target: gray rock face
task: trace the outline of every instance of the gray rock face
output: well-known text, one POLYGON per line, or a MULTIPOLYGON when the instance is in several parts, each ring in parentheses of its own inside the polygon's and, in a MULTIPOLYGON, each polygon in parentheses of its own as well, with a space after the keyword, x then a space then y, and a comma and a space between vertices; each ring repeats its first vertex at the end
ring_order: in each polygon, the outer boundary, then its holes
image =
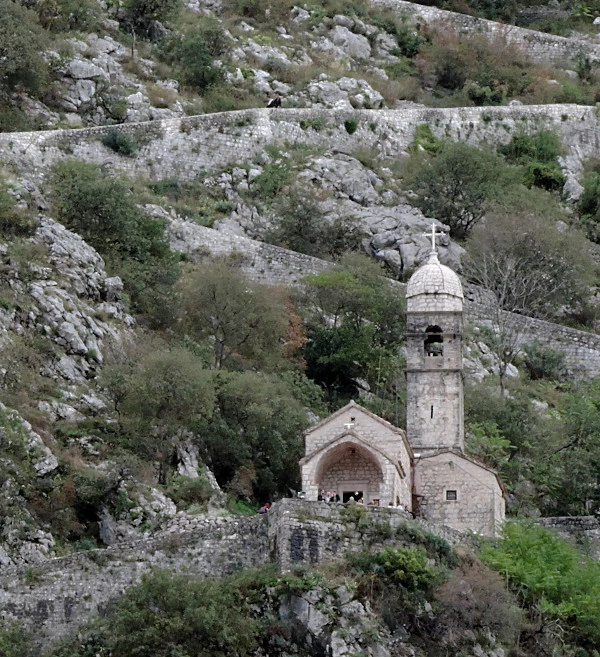
MULTIPOLYGON (((6 407, 4 404, 0 403, 0 415, 3 421, 9 423, 13 428, 10 430, 18 435, 17 439, 22 440, 25 448, 30 456, 32 465, 38 476, 42 477, 54 471, 58 466, 58 462, 50 450, 44 443, 39 435, 33 429, 30 423, 25 420, 15 411, 6 407)), ((6 433, 7 429, 0 427, 0 432, 6 433)))
POLYGON ((359 59, 366 60, 371 57, 371 47, 369 41, 365 36, 351 32, 347 27, 341 25, 337 25, 329 32, 329 37, 332 43, 343 51, 348 56, 359 59))

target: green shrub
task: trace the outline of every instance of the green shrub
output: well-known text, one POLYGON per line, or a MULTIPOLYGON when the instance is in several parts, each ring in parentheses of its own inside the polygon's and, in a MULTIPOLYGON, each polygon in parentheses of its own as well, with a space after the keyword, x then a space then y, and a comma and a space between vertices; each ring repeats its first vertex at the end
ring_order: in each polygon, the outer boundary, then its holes
POLYGON ((124 0, 120 15, 120 21, 127 31, 131 32, 132 30, 144 37, 152 38, 155 36, 154 29, 156 20, 162 23, 176 18, 183 5, 182 0, 124 0))
POLYGON ((41 24, 45 29, 55 32, 63 32, 74 31, 91 32, 97 29, 101 17, 100 8, 97 3, 92 0, 35 0, 32 7, 37 13, 41 24))
POLYGON ((38 651, 34 643, 33 638, 29 631, 20 623, 4 619, 0 619, 0 654, 3 657, 34 657, 38 655, 38 651))
POLYGON ((270 232, 266 238, 269 242, 289 249, 317 257, 338 258, 345 253, 358 250, 364 237, 364 233, 357 220, 351 217, 337 217, 332 221, 323 216, 317 204, 306 198, 295 193, 291 193, 278 203, 277 210, 281 218, 279 225, 270 232))
MULTIPOLYGON (((12 91, 15 87, 20 86, 30 93, 35 94, 39 93, 48 76, 48 66, 42 56, 47 44, 46 38, 34 12, 11 0, 0 0, 0 42, 1 46, 0 67, 0 95, 12 91)), ((0 104, 4 103, 5 99, 1 97, 0 104)))
POLYGON ((351 135, 355 133, 358 127, 358 120, 354 119, 349 119, 344 122, 344 124, 345 128, 347 132, 347 133, 351 135))
POLYGON ((524 176, 524 184, 529 187, 533 186, 550 191, 556 191, 562 188, 566 181, 566 179, 558 164, 554 163, 549 163, 532 162, 527 165, 524 176))
POLYGON ((162 223, 145 214, 138 206, 136 198, 133 194, 130 183, 118 177, 106 177, 99 166, 74 160, 66 160, 55 164, 49 179, 53 207, 67 227, 80 234, 106 258, 109 271, 122 277, 135 309, 139 312, 148 313, 156 322, 167 321, 167 310, 173 306, 172 286, 179 276, 179 269, 175 255, 170 251, 162 223))
POLYGON ((328 122, 326 118, 320 116, 318 117, 313 117, 308 119, 304 119, 300 120, 299 125, 304 130, 312 129, 311 128, 317 132, 324 130, 327 126, 328 122))
POLYGON ((562 153, 562 147, 558 136, 554 131, 548 130, 542 130, 532 135, 521 132, 513 135, 509 143, 498 147, 498 152, 504 156, 508 161, 518 164, 528 164, 531 160, 544 163, 555 163, 557 158, 562 153))
POLYGON ((507 165, 495 154, 461 142, 445 144, 437 156, 432 159, 421 163, 411 181, 417 195, 417 202, 427 216, 433 216, 450 227, 450 234, 456 238, 464 238, 483 217, 492 204, 501 194, 504 182, 508 176, 507 165))
POLYGON ((524 350, 526 353, 524 364, 532 380, 547 379, 557 381, 564 377, 566 370, 566 358, 564 353, 549 348, 537 341, 531 344, 526 346, 524 350))
POLYGON ((205 507, 213 492, 213 491, 207 479, 201 476, 195 479, 175 475, 170 479, 167 494, 180 508, 184 508, 190 505, 198 505, 205 507))
POLYGON ((174 66, 177 77, 182 83, 194 88, 202 93, 222 84, 225 80, 225 69, 214 65, 213 60, 224 52, 228 46, 228 42, 222 29, 217 23, 207 22, 184 34, 183 38, 174 38, 164 46, 161 52, 163 58, 174 66))
POLYGON ((581 643, 583 647, 595 648, 600 643, 600 563, 584 557, 572 546, 546 529, 527 523, 508 522, 504 527, 502 540, 495 545, 483 548, 482 555, 484 561, 509 581, 513 590, 517 591, 524 602, 533 606, 538 613, 547 618, 553 618, 560 622, 569 637, 581 643))
POLYGON ((254 179, 253 183, 254 192, 260 199, 267 200, 275 198, 291 181, 291 171, 289 163, 283 159, 279 158, 264 167, 262 173, 254 179))
POLYGON ((442 150, 444 143, 432 134, 430 126, 427 124, 420 124, 416 126, 413 145, 413 149, 420 146, 429 153, 435 154, 442 150))
POLYGON ((4 236, 26 236, 32 234, 35 228, 35 223, 31 217, 27 212, 16 207, 16 202, 13 196, 8 192, 8 188, 2 176, 0 174, 0 234, 4 236))
POLYGON ((129 134, 116 129, 112 129, 102 136, 101 140, 104 145, 117 153, 127 157, 133 156, 137 151, 139 147, 138 144, 133 136, 129 134))
POLYGON ((94 654, 108 654, 125 657, 132 655, 140 657, 248 657, 256 651, 260 620, 252 615, 234 579, 216 580, 195 578, 188 575, 171 575, 161 570, 143 576, 141 584, 129 590, 113 605, 99 622, 95 630, 79 638, 63 652, 59 652, 60 657, 83 657, 94 654))

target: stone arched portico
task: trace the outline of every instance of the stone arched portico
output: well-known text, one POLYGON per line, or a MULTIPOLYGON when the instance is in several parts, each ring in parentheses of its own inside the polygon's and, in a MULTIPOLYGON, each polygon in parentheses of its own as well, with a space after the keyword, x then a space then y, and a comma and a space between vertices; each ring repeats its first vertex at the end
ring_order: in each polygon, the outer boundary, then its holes
POLYGON ((305 433, 305 456, 300 462, 302 481, 302 489, 307 500, 317 500, 320 490, 334 491, 343 499, 346 492, 362 491, 365 504, 378 499, 381 506, 401 504, 410 511, 412 502, 412 453, 406 439, 404 432, 354 402, 350 403, 313 427, 305 433))
POLYGON ((315 481, 318 490, 332 491, 337 493, 343 502, 352 493, 359 492, 365 502, 380 500, 384 492, 384 472, 385 464, 380 463, 381 457, 377 453, 355 440, 352 435, 343 437, 328 449, 324 450, 320 457, 316 462, 315 481))

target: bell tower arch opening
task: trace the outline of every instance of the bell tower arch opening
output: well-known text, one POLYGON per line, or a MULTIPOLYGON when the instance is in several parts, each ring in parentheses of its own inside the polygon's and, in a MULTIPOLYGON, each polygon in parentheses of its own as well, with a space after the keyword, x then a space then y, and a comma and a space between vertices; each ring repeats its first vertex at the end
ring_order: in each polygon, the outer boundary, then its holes
POLYGON ((426 328, 426 336, 424 342, 424 348, 426 356, 431 357, 443 356, 444 345, 443 332, 442 328, 436 325, 431 325, 426 328))

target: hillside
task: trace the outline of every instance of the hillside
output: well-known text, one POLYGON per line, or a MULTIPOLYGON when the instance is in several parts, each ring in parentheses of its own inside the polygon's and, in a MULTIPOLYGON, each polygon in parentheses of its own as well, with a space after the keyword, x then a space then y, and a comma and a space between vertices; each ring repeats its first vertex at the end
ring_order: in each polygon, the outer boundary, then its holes
MULTIPOLYGON (((302 430, 353 398, 400 427, 405 423, 403 283, 426 256, 432 220, 441 231, 440 260, 461 274, 468 293, 469 330, 465 354, 467 451, 502 474, 511 516, 588 516, 600 511, 600 426, 600 349, 597 275, 600 256, 600 119, 597 114, 600 50, 589 9, 457 2, 440 8, 386 0, 302 4, 258 0, 82 2, 0 0, 0 340, 0 483, 4 492, 0 528, 0 565, 21 572, 78 552, 158 538, 172 527, 186 527, 209 515, 252 513, 261 505, 296 493, 302 430), (265 109, 273 98, 281 98, 281 108, 265 109)), ((382 629, 384 586, 375 612, 388 654, 368 643, 346 641, 348 654, 436 655, 433 638, 443 635, 448 655, 483 648, 489 656, 532 654, 535 632, 541 632, 544 656, 561 642, 563 655, 593 654, 596 629, 577 634, 586 621, 565 612, 560 599, 527 598, 530 626, 506 635, 517 603, 500 587, 504 628, 492 630, 486 618, 473 641, 462 624, 454 642, 448 609, 439 624, 427 607, 461 594, 433 587, 465 570, 478 582, 485 566, 462 554, 424 584, 425 598, 403 602, 415 644, 393 649, 400 627, 382 629)), ((335 643, 331 627, 323 644, 296 641, 281 628, 255 654, 325 654, 335 643)), ((349 567, 362 607, 369 564, 349 567)), ((26 654, 8 627, 6 642, 6 655, 26 654)), ((274 598, 260 600, 274 617, 283 614, 274 598)), ((97 654, 130 655, 126 648, 99 648, 97 654)), ((329 604, 330 584, 319 584, 324 605, 329 604)), ((310 578, 292 584, 310 594, 310 578)), ((269 598, 270 575, 257 586, 269 598)))

